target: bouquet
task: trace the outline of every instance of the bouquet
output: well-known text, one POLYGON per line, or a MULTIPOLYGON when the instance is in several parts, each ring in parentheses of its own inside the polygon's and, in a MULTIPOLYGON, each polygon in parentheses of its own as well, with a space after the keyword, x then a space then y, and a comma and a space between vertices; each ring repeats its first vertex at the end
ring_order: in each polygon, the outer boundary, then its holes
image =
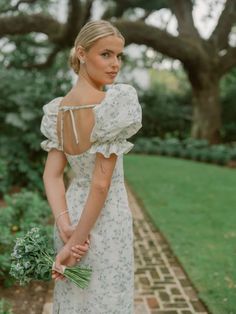
MULTIPOLYGON (((11 255, 12 259, 10 274, 17 279, 20 283, 22 285, 29 283, 32 280, 41 280, 46 281, 50 280, 52 268, 54 264, 55 254, 54 250, 50 246, 47 238, 42 232, 39 228, 35 227, 29 231, 21 238, 17 238, 16 241, 13 252, 11 255)), ((84 267, 84 268, 77 266, 71 267, 64 267, 63 275, 79 287, 83 289, 87 287, 91 276, 92 270, 89 268, 84 267)))

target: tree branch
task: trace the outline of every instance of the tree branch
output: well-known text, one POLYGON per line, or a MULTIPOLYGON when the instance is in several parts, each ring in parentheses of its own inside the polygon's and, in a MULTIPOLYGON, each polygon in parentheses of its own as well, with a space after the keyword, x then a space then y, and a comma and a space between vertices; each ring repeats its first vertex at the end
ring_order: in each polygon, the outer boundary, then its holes
POLYGON ((121 31, 124 36, 126 40, 126 44, 134 43, 139 44, 144 44, 151 47, 155 50, 175 59, 178 59, 184 63, 191 64, 199 64, 199 62, 203 62, 207 57, 201 45, 197 41, 186 38, 180 36, 176 37, 154 26, 148 25, 143 22, 139 21, 129 21, 121 19, 116 21, 112 23, 121 31))
POLYGON ((68 43, 66 44, 72 46, 74 42, 74 40, 77 35, 80 28, 80 24, 82 19, 83 14, 82 5, 80 0, 68 0, 68 11, 67 22, 64 29, 63 39, 65 39, 62 41, 68 43))
POLYGON ((177 19, 178 23, 178 31, 181 36, 189 36, 197 38, 200 38, 199 34, 194 24, 193 17, 192 15, 193 5, 191 0, 177 0, 179 1, 174 0, 170 0, 170 8, 171 10, 175 15, 177 19))
MULTIPOLYGON (((102 17, 102 19, 106 19, 107 20, 112 18, 113 17, 119 18, 123 17, 125 12, 129 9, 141 8, 145 10, 145 12, 151 12, 160 10, 164 8, 169 8, 169 5, 168 0, 149 1, 145 0, 114 0, 111 2, 103 0, 104 4, 108 3, 108 5, 102 17)), ((146 17, 145 16, 140 19, 138 20, 142 20, 146 17)))
POLYGON ((68 10, 67 23, 66 23, 64 28, 64 32, 60 41, 62 45, 68 47, 73 45, 75 39, 79 32, 79 31, 84 24, 88 21, 91 15, 91 11, 93 2, 95 0, 87 0, 83 5, 80 0, 68 0, 68 10))
POLYGON ((115 17, 119 18, 122 17, 122 16, 127 9, 128 8, 130 7, 129 1, 125 0, 120 0, 118 1, 114 1, 116 2, 116 6, 115 11, 114 13, 115 17))
POLYGON ((89 20, 90 20, 92 13, 92 7, 94 0, 87 0, 84 6, 83 22, 81 25, 82 26, 89 20))
MULTIPOLYGON (((118 0, 115 0, 114 3, 108 2, 107 6, 106 4, 106 9, 101 17, 101 19, 108 20, 113 17, 120 18, 127 9, 127 8, 131 8, 130 7, 129 1, 122 0, 116 1, 118 0)), ((105 2, 102 3, 105 4, 105 2)))
POLYGON ((220 50, 224 49, 228 47, 228 37, 234 23, 236 23, 236 1, 234 0, 227 0, 218 21, 217 25, 211 35, 209 40, 214 42, 216 47, 220 50))
POLYGON ((47 34, 51 42, 56 43, 60 40, 60 38, 63 33, 64 24, 62 24, 53 18, 54 17, 44 15, 39 13, 40 14, 35 14, 29 15, 23 14, 16 16, 8 16, 0 17, 0 38, 9 35, 16 35, 27 34, 31 32, 37 32, 47 34))
POLYGON ((81 1, 79 0, 68 0, 68 11, 67 22, 68 22, 72 20, 75 22, 73 23, 74 25, 76 20, 78 24, 78 20, 80 17, 82 8, 81 1))
POLYGON ((230 47, 225 55, 221 57, 218 66, 218 72, 220 76, 224 75, 225 73, 235 66, 236 66, 236 47, 230 47))

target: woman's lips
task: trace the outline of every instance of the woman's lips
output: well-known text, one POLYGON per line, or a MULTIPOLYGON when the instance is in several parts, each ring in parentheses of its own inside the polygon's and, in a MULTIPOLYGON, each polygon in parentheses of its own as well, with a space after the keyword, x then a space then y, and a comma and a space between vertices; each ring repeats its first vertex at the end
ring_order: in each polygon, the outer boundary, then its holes
POLYGON ((108 75, 112 77, 115 77, 117 74, 117 72, 107 72, 108 75))

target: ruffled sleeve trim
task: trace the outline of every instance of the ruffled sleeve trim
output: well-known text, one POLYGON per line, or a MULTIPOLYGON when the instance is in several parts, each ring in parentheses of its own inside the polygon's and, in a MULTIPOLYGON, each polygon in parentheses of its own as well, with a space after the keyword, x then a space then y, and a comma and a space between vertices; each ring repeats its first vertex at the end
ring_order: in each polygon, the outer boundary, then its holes
POLYGON ((89 153, 93 154, 98 153, 104 154, 105 158, 109 158, 111 154, 115 154, 118 156, 122 155, 127 153, 133 148, 134 144, 126 140, 120 139, 121 140, 108 141, 100 143, 98 142, 94 143, 89 150, 89 153))
POLYGON ((52 149, 62 150, 62 148, 60 147, 57 135, 57 130, 56 126, 57 120, 58 109, 61 97, 57 97, 50 102, 43 106, 43 113, 44 113, 43 117, 41 121, 40 130, 41 132, 47 139, 41 142, 40 145, 42 149, 48 152, 52 149))
POLYGON ((54 149, 61 150, 60 145, 59 147, 58 143, 54 142, 51 140, 45 140, 40 143, 41 148, 47 152, 48 152, 52 149, 54 149))

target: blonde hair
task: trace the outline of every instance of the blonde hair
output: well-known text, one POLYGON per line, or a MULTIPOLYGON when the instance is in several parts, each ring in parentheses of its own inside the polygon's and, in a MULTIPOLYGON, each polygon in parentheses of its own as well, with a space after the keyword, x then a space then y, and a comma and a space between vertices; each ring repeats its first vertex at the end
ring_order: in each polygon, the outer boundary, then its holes
POLYGON ((80 69, 80 61, 76 54, 76 50, 79 45, 81 46, 87 51, 91 48, 95 41, 99 39, 100 38, 111 35, 117 36, 123 39, 124 43, 126 41, 125 40, 123 36, 117 28, 109 22, 104 20, 99 20, 95 21, 91 21, 85 24, 81 29, 75 40, 74 45, 70 52, 69 60, 69 64, 76 74, 78 74, 80 69))

